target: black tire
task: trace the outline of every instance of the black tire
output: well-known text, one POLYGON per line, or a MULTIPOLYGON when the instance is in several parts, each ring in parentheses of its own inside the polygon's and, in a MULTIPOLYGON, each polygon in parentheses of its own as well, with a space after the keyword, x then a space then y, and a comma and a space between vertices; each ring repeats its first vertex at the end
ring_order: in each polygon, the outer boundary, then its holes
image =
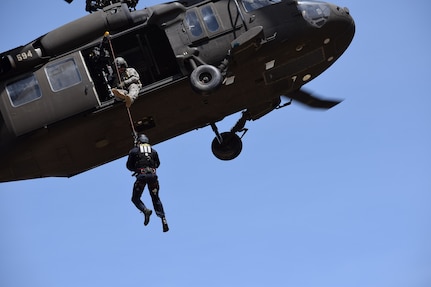
POLYGON ((223 79, 220 70, 215 67, 211 65, 202 65, 194 69, 190 76, 190 81, 192 86, 195 91, 203 95, 207 95, 219 88, 222 83, 223 79))
POLYGON ((222 133, 221 132, 222 142, 221 145, 216 137, 214 139, 211 146, 214 156, 221 160, 231 160, 237 157, 241 153, 242 149, 242 141, 240 137, 236 134, 232 132, 226 132, 222 133))

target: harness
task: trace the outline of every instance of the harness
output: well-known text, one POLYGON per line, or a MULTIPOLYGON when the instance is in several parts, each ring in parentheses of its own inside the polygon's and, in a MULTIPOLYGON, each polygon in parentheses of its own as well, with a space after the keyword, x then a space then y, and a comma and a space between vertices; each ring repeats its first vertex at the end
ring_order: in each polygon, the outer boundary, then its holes
POLYGON ((156 173, 156 169, 155 168, 145 167, 147 168, 142 168, 138 169, 138 173, 141 174, 154 174, 156 173))
POLYGON ((154 165, 154 161, 151 156, 152 152, 152 149, 150 144, 144 143, 146 144, 140 144, 139 147, 139 152, 137 164, 139 166, 138 171, 141 174, 155 174, 157 170, 153 167, 154 165))

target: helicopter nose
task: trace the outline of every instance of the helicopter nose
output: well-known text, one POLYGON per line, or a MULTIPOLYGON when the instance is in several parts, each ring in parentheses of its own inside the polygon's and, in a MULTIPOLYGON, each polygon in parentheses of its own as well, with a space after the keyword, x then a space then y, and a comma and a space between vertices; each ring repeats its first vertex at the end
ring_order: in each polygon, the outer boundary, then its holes
POLYGON ((337 38, 337 50, 344 51, 352 41, 355 31, 355 24, 348 8, 344 8, 330 3, 305 1, 298 1, 298 8, 303 18, 312 26, 321 30, 323 33, 331 36, 337 38))
POLYGON ((330 21, 335 23, 339 32, 338 36, 336 40, 336 47, 340 52, 346 50, 349 45, 353 39, 355 32, 355 23, 352 17, 348 8, 346 7, 342 8, 338 6, 334 5, 330 5, 331 7, 331 12, 330 21))

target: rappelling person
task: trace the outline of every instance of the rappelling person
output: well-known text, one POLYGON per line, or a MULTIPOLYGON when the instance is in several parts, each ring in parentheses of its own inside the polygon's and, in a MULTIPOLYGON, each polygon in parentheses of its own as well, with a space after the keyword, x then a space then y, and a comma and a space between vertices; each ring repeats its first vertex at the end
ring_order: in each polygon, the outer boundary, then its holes
POLYGON ((132 203, 145 215, 144 226, 148 225, 152 211, 146 207, 144 203, 140 200, 145 187, 148 183, 148 187, 155 211, 157 216, 161 218, 163 227, 163 232, 167 232, 169 229, 166 219, 162 203, 159 197, 159 183, 156 171, 160 164, 160 162, 157 151, 152 148, 146 135, 142 134, 138 136, 136 145, 129 153, 126 167, 136 175, 136 180, 133 187, 132 203))
POLYGON ((117 57, 114 62, 114 66, 115 66, 118 72, 113 85, 115 88, 112 89, 113 94, 118 98, 126 102, 126 107, 129 108, 137 97, 142 86, 140 79, 139 73, 133 68, 128 66, 128 65, 124 58, 120 57, 117 57), (118 76, 120 77, 118 80, 118 76))

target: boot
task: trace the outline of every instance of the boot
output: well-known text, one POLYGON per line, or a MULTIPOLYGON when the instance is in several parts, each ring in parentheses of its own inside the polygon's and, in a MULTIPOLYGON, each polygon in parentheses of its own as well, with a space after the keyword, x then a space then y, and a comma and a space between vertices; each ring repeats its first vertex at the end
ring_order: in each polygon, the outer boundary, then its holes
POLYGON ((165 232, 169 231, 169 229, 166 218, 164 217, 162 218, 163 232, 165 232))
POLYGON ((134 101, 132 97, 128 95, 125 95, 125 100, 127 109, 128 108, 130 108, 134 101))
POLYGON ((147 226, 150 220, 150 217, 152 213, 152 210, 148 209, 145 209, 144 212, 143 211, 145 217, 144 222, 144 226, 147 226))
POLYGON ((123 90, 119 90, 115 88, 112 88, 111 90, 114 95, 118 98, 124 100, 126 96, 122 91, 123 90))
POLYGON ((125 93, 121 90, 119 90, 115 88, 111 89, 112 93, 118 98, 124 100, 126 103, 126 107, 129 108, 130 108, 133 102, 134 101, 132 97, 125 93))

